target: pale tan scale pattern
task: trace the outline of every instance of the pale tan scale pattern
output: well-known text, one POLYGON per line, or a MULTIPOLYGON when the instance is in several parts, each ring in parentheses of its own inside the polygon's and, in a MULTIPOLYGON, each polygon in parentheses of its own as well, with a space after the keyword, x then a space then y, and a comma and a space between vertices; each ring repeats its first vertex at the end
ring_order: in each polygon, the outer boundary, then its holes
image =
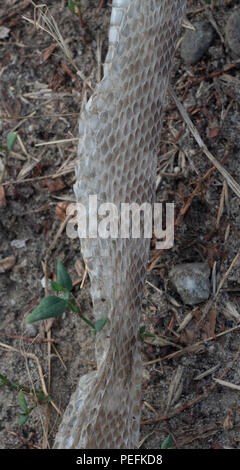
MULTIPOLYGON (((113 202, 119 210, 122 202, 149 203, 154 202, 157 153, 159 147, 163 105, 173 56, 186 1, 178 0, 113 0, 108 52, 104 68, 104 77, 87 104, 80 121, 79 163, 76 171, 77 181, 74 188, 77 201, 88 207, 88 195, 98 195, 98 204, 105 202, 113 202)), ((138 445, 141 396, 141 367, 140 344, 138 337, 142 295, 149 252, 150 239, 136 239, 89 239, 81 239, 81 248, 90 276, 95 319, 108 318, 107 324, 96 337, 96 354, 98 370, 81 378, 66 410, 55 441, 54 448, 134 448, 138 445)))

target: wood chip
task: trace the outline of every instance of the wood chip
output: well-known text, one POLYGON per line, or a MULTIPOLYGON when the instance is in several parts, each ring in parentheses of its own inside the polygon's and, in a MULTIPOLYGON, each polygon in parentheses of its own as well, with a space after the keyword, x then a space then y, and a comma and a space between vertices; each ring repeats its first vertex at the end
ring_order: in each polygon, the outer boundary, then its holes
POLYGON ((150 410, 156 415, 157 413, 157 411, 153 408, 151 404, 145 401, 144 400, 143 405, 150 410))
POLYGON ((11 256, 4 258, 0 259, 0 273, 3 273, 8 270, 11 269, 14 264, 15 264, 16 260, 15 256, 11 256))
POLYGON ((43 62, 47 61, 52 54, 56 48, 57 47, 57 43, 54 43, 52 44, 47 48, 43 50, 42 55, 42 62, 43 62))
POLYGON ((0 184, 0 207, 5 207, 6 205, 5 191, 4 186, 0 184))
POLYGON ((82 278, 84 274, 85 268, 84 264, 82 260, 83 259, 78 258, 74 265, 76 271, 79 277, 82 278))
POLYGON ((219 384, 220 385, 230 388, 230 389, 240 391, 240 385, 236 385, 230 382, 215 378, 213 380, 219 384))
POLYGON ((232 414, 228 413, 225 419, 223 424, 223 428, 224 430, 228 430, 233 428, 233 424, 231 420, 231 415, 232 414))
POLYGON ((50 192, 56 192, 61 190, 65 188, 65 184, 62 179, 63 178, 59 177, 55 179, 48 179, 44 180, 43 186, 47 187, 48 188, 50 192))

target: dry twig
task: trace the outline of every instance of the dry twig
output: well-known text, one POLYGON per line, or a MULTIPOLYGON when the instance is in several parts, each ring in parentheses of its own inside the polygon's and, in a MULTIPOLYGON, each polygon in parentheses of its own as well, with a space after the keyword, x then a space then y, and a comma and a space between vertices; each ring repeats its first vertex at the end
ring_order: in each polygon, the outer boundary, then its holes
POLYGON ((212 154, 207 148, 202 139, 197 129, 192 122, 187 112, 183 106, 180 102, 175 93, 171 87, 169 87, 169 92, 175 103, 181 115, 189 129, 199 146, 207 157, 214 165, 226 180, 228 184, 236 195, 240 198, 240 186, 228 172, 219 162, 212 154))

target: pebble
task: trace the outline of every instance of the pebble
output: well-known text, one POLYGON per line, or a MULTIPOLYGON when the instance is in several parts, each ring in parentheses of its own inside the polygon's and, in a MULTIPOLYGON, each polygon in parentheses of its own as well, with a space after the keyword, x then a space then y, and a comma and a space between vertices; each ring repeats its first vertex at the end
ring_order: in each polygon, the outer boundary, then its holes
POLYGON ((25 327, 25 331, 27 336, 30 337, 36 337, 38 333, 38 331, 37 327, 31 324, 26 324, 25 327))
POLYGON ((210 274, 210 269, 208 263, 200 263, 197 262, 193 263, 189 263, 177 265, 170 271, 169 276, 172 283, 176 289, 182 300, 185 304, 190 305, 194 305, 200 303, 209 298, 210 292, 210 282, 209 278, 210 274))
POLYGON ((233 11, 228 20, 227 23, 225 31, 227 44, 235 56, 236 56, 240 57, 240 8, 238 9, 233 11))
POLYGON ((193 23, 195 31, 188 29, 187 30, 183 38, 181 45, 181 57, 187 65, 193 65, 197 63, 202 57, 206 52, 212 43, 214 38, 214 30, 210 23, 204 21, 193 23))
POLYGON ((16 240, 12 240, 10 244, 12 244, 10 245, 19 249, 22 248, 26 249, 26 243, 27 239, 14 239, 16 240))

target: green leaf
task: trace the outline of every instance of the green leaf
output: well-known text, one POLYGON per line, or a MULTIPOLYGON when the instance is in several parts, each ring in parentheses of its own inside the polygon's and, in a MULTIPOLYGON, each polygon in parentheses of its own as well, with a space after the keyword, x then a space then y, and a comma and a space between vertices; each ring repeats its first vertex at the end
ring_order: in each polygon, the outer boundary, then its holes
POLYGON ((155 336, 156 335, 149 333, 151 332, 146 331, 143 335, 145 337, 150 337, 154 338, 155 336))
POLYGON ((146 326, 144 325, 140 327, 139 330, 138 336, 141 341, 143 342, 145 337, 153 337, 153 338, 156 336, 147 331, 144 330, 146 330, 146 326))
POLYGON ((59 297, 53 296, 49 296, 44 298, 32 313, 26 319, 27 323, 33 323, 33 322, 53 317, 56 317, 64 312, 66 308, 67 304, 66 300, 58 298, 59 297))
POLYGON ((52 281, 51 284, 52 289, 58 292, 62 292, 63 291, 63 287, 58 283, 54 281, 52 281))
POLYGON ((161 446, 161 449, 172 449, 173 443, 173 439, 170 433, 165 440, 163 442, 161 446))
POLYGON ((14 145, 17 138, 17 133, 15 132, 10 132, 7 136, 7 142, 6 140, 7 146, 8 151, 11 151, 14 145))
POLYGON ((29 417, 29 414, 22 414, 20 418, 19 417, 18 425, 21 426, 24 424, 25 424, 29 417))
POLYGON ((71 291, 73 286, 72 287, 72 282, 70 277, 67 271, 60 260, 58 260, 57 265, 57 283, 65 289, 69 291, 71 291))
POLYGON ((68 7, 71 12, 71 13, 75 14, 75 4, 73 0, 68 0, 68 7))
POLYGON ((144 333, 146 328, 145 324, 143 327, 142 325, 139 329, 139 334, 141 337, 144 333))
POLYGON ((101 331, 102 329, 106 323, 107 322, 107 318, 104 318, 97 320, 94 322, 94 326, 96 331, 101 331))
POLYGON ((28 407, 24 394, 21 390, 18 395, 18 401, 21 409, 25 414, 28 413, 29 410, 28 407))
POLYGON ((141 326, 139 329, 138 336, 139 340, 143 342, 144 340, 144 334, 146 327, 147 326, 141 326))
POLYGON ((0 384, 1 386, 8 385, 8 381, 9 382, 7 378, 4 376, 0 374, 0 379, 1 383, 0 384))
POLYGON ((81 12, 81 2, 76 0, 75 1, 71 0, 68 0, 68 7, 71 12, 72 13, 76 15, 79 15, 81 12))

